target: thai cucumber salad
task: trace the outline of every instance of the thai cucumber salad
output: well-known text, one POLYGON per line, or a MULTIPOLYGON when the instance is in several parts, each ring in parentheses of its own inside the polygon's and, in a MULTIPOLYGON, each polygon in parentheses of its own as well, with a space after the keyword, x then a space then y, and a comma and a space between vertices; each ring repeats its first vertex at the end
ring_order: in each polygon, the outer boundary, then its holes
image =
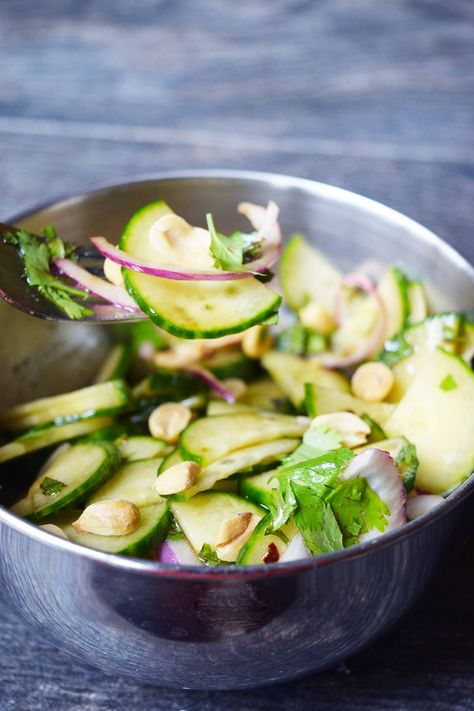
POLYGON ((252 231, 222 235, 208 214, 206 228, 192 227, 161 201, 141 208, 125 227, 118 248, 101 236, 92 240, 104 257, 103 277, 88 273, 74 261, 74 247, 64 244, 50 227, 41 239, 20 230, 8 238, 23 254, 26 279, 73 318, 107 300, 122 308, 144 312, 150 319, 110 327, 111 349, 93 383, 82 389, 17 405, 0 413, 0 466, 23 456, 37 477, 12 510, 55 535, 100 551, 159 560, 163 563, 201 565, 269 565, 321 555, 379 537, 440 505, 474 470, 474 317, 468 312, 431 313, 423 285, 397 266, 368 261, 344 275, 302 236, 293 234, 282 249, 277 205, 262 207, 246 203, 237 208, 251 221, 252 231), (275 323, 282 298, 286 308, 284 324, 275 323), (272 277, 279 259, 278 281, 272 277))

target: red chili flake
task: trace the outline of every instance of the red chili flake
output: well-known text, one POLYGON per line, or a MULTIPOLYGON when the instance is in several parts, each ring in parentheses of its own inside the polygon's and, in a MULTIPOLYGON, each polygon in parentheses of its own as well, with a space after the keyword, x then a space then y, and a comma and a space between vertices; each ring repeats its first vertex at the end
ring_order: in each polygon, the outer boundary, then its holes
POLYGON ((271 542, 268 546, 267 552, 262 559, 264 563, 274 563, 278 562, 280 557, 278 549, 275 543, 271 542))

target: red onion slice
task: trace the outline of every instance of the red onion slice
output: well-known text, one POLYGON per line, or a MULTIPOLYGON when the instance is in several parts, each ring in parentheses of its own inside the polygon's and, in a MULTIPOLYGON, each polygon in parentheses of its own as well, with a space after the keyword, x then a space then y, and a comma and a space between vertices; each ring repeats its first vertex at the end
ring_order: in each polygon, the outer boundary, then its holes
POLYGON ((233 272, 219 271, 207 271, 175 270, 165 267, 159 267, 149 262, 132 257, 122 250, 108 242, 104 237, 94 237, 90 240, 103 256, 125 268, 152 276, 162 278, 183 281, 226 281, 253 277, 252 271, 233 272))
POLYGON ((387 506, 390 512, 387 518, 387 524, 383 532, 374 528, 359 536, 359 542, 370 540, 405 524, 407 517, 407 497, 405 488, 401 479, 400 474, 394 461, 388 453, 375 448, 369 448, 354 457, 341 477, 341 481, 357 478, 365 478, 368 485, 387 506))
POLYGON ((236 401, 234 394, 227 389, 225 387, 211 372, 206 369, 194 366, 185 369, 189 374, 193 375, 203 381, 207 386, 213 390, 223 399, 230 404, 234 404, 236 401))
POLYGON ((62 274, 72 279, 84 290, 96 296, 101 298, 119 308, 129 311, 140 313, 140 309, 132 298, 123 288, 116 286, 105 280, 93 275, 69 259, 58 259, 53 263, 62 274))
POLYGON ((298 531, 291 539, 287 547, 280 557, 279 562, 282 563, 311 558, 312 556, 305 543, 302 535, 298 531))
POLYGON ((194 551, 186 540, 182 539, 168 539, 161 544, 156 551, 155 555, 155 559, 160 562, 175 565, 202 565, 194 551))
POLYGON ((423 494, 417 496, 409 497, 407 501, 407 515, 409 520, 412 520, 427 513, 439 505, 444 502, 444 497, 437 495, 423 494))
POLYGON ((336 353, 323 353, 315 357, 326 367, 329 368, 346 368, 357 364, 371 357, 383 344, 386 326, 387 315, 385 306, 376 288, 372 283, 364 274, 352 273, 346 276, 343 281, 343 285, 351 286, 362 290, 370 296, 374 298, 379 309, 380 314, 375 331, 360 348, 355 352, 349 355, 339 355, 336 353))

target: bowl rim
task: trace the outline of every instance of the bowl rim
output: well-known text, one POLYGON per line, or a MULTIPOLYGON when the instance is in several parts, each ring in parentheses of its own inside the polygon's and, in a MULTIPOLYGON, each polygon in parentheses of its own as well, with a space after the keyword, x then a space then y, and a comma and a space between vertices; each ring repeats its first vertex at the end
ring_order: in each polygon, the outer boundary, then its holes
MULTIPOLYGON (((337 551, 310 558, 267 566, 263 565, 216 567, 168 564, 99 551, 52 535, 26 520, 19 517, 0 505, 0 523, 40 543, 81 558, 140 574, 181 579, 234 581, 240 579, 250 580, 258 578, 281 577, 314 570, 369 555, 409 537, 444 516, 474 492, 474 476, 471 475, 438 507, 401 527, 374 539, 337 551)), ((377 201, 346 189, 306 178, 276 173, 242 170, 214 169, 192 169, 141 174, 126 180, 101 183, 88 189, 59 196, 37 204, 23 210, 6 221, 12 223, 26 219, 36 213, 61 203, 74 202, 113 189, 119 189, 144 182, 196 179, 217 179, 260 182, 277 187, 294 187, 329 199, 364 208, 376 215, 407 228, 423 243, 435 245, 439 251, 474 282, 474 267, 454 248, 433 232, 408 216, 377 201)))

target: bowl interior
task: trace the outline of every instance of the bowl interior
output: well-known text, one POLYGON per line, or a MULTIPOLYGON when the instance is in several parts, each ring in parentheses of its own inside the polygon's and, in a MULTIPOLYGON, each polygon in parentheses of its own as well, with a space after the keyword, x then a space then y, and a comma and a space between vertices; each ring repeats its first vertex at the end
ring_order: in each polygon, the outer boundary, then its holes
MULTIPOLYGON (((117 241, 123 227, 136 210, 151 201, 163 199, 178 213, 194 224, 205 225, 205 212, 212 212, 217 226, 223 233, 246 227, 245 219, 236 213, 236 206, 241 200, 265 204, 272 199, 280 206, 282 228, 286 236, 296 232, 302 233, 346 271, 369 257, 399 264, 409 275, 426 281, 430 301, 435 309, 466 309, 474 306, 474 271, 460 255, 420 225, 392 210, 355 194, 322 184, 289 177, 247 173, 209 172, 181 176, 150 178, 102 189, 59 201, 21 216, 15 222, 35 232, 50 224, 56 227, 60 235, 71 241, 84 242, 91 236, 101 234, 113 242, 117 241)), ((1 407, 43 396, 81 387, 90 381, 105 353, 108 339, 107 329, 94 326, 57 324, 35 320, 5 304, 0 303, 1 332, 15 337, 2 339, 0 346, 0 377, 1 407)), ((11 500, 13 493, 7 485, 2 492, 2 501, 11 500)))

